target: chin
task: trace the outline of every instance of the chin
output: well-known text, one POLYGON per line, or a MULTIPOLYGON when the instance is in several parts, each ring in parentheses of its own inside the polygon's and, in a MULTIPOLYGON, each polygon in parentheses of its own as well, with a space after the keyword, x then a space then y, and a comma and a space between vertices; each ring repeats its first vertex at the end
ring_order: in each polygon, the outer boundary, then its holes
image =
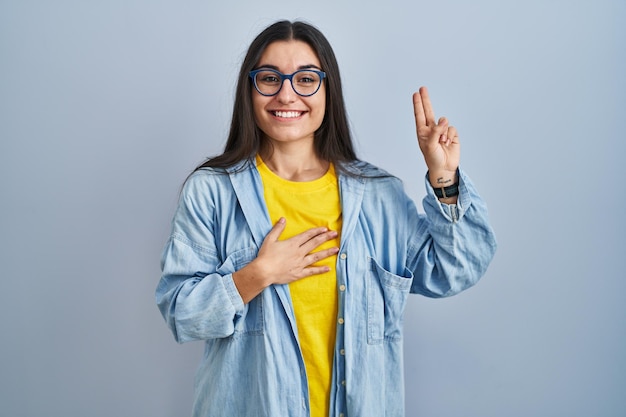
POLYGON ((314 137, 314 132, 307 133, 301 132, 292 132, 276 131, 268 130, 264 131, 266 139, 272 142, 285 143, 303 141, 301 142, 313 141, 314 137))

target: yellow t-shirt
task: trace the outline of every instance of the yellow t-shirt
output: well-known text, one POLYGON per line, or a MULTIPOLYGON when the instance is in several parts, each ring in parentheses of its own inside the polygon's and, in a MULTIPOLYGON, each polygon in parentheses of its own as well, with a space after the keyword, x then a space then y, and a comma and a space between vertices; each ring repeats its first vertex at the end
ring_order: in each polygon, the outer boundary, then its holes
MULTIPOLYGON (((337 259, 336 255, 317 263, 332 268, 329 272, 299 280, 289 285, 298 331, 298 336, 306 368, 309 389, 311 417, 327 417, 329 408, 336 327, 337 311, 336 264, 337 259)), ((281 236, 282 240, 292 237, 310 228, 324 226, 330 230, 341 231, 342 219, 337 178, 333 165, 323 177, 312 181, 302 182, 288 181, 274 174, 257 155, 257 165, 264 187, 264 196, 272 223, 275 224, 281 216, 286 219, 286 226, 281 236)), ((339 247, 340 236, 322 245, 316 250, 333 247, 339 247)))

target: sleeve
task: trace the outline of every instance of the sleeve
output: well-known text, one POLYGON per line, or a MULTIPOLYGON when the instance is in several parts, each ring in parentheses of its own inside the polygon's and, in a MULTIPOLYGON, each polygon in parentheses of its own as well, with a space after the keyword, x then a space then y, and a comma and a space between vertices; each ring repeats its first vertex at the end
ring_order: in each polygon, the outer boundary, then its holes
POLYGON ((489 223, 486 204, 478 194, 472 182, 464 172, 459 169, 459 196, 457 204, 450 205, 441 203, 436 197, 432 188, 426 178, 427 195, 423 198, 424 215, 419 215, 412 201, 409 204, 409 224, 418 224, 410 238, 407 265, 414 274, 411 292, 434 298, 452 296, 472 286, 483 276, 495 254, 497 246, 494 232, 489 223))
MULTIPOLYGON (((215 208, 205 191, 207 187, 199 187, 196 180, 191 176, 183 189, 177 210, 172 221, 172 231, 163 251, 161 259, 162 276, 156 290, 156 301, 159 309, 177 342, 182 343, 189 341, 226 337, 233 334, 237 320, 245 313, 245 307, 232 278, 234 259, 221 260, 215 242, 213 213, 215 208)), ((250 256, 254 254, 240 254, 232 256, 250 256)))

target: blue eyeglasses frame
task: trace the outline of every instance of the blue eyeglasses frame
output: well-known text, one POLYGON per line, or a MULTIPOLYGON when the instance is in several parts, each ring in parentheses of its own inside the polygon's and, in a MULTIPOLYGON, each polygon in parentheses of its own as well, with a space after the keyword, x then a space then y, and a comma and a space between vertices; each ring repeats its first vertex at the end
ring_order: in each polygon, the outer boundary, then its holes
POLYGON ((292 88, 297 95, 304 97, 310 97, 318 92, 326 75, 326 73, 322 71, 313 69, 304 69, 298 70, 290 74, 284 74, 276 70, 269 68, 261 68, 249 72, 249 76, 252 80, 254 86, 258 93, 264 96, 269 97, 277 95, 281 90, 284 84, 284 80, 286 79, 290 81, 292 88), (297 91, 294 87, 293 82, 293 77, 297 74, 303 72, 314 72, 320 76, 320 82, 317 88, 313 93, 309 94, 302 94, 297 91), (274 73, 279 77, 280 81, 280 87, 275 93, 271 94, 266 94, 262 93, 257 85, 256 80, 256 75, 263 71, 268 71, 274 73))

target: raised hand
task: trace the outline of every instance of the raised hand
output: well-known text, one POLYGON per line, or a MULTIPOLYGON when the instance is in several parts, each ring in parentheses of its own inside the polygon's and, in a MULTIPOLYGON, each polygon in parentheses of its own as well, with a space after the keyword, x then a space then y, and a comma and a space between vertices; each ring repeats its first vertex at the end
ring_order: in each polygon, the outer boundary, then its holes
POLYGON ((233 278, 243 300, 246 304, 266 287, 272 284, 285 284, 314 275, 329 272, 328 266, 312 266, 316 263, 337 253, 339 248, 335 247, 316 251, 321 245, 337 236, 337 231, 329 231, 326 227, 312 228, 285 240, 278 240, 285 228, 286 220, 282 217, 274 226, 265 238, 256 258, 246 266, 233 274, 233 278))
POLYGON ((460 159, 460 145, 457 130, 453 126, 449 126, 448 121, 445 117, 441 117, 437 122, 435 116, 426 86, 421 88, 413 96, 413 101, 418 143, 429 171, 429 177, 431 184, 435 187, 445 187, 453 184, 456 180, 456 174, 460 159))

